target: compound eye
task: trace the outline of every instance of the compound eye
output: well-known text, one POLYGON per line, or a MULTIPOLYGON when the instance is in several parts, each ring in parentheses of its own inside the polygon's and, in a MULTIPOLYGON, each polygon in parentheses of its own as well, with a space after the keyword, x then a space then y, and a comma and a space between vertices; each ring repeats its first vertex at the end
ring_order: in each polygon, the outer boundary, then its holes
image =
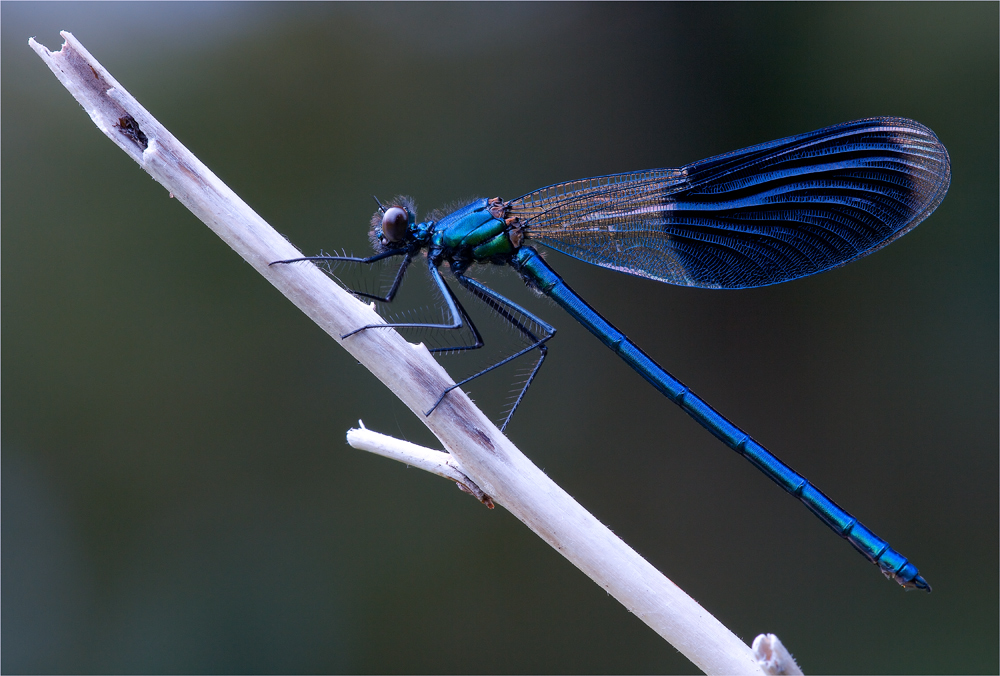
POLYGON ((408 228, 408 214, 406 210, 398 206, 393 206, 386 210, 383 216, 382 223, 382 235, 384 240, 390 243, 401 242, 405 238, 408 228))

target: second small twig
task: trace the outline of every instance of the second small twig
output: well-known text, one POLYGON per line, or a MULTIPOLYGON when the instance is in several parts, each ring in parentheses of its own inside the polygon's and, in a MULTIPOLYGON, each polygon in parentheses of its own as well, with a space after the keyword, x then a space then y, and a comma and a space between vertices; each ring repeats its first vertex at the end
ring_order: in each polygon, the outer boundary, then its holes
POLYGON ((494 506, 492 498, 484 493, 460 468, 458 464, 449 453, 430 449, 369 430, 359 421, 360 429, 350 429, 347 434, 348 444, 357 449, 380 455, 429 472, 438 476, 452 480, 464 491, 470 493, 491 510, 494 506))

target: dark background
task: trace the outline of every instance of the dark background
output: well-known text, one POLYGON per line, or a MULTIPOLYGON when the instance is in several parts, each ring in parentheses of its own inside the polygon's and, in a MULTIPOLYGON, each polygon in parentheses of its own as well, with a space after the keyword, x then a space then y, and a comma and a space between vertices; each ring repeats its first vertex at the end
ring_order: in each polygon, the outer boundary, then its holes
POLYGON ((280 231, 307 252, 344 247, 363 254, 373 195, 414 194, 422 212, 472 195, 513 197, 558 180, 686 163, 749 145, 869 115, 911 116, 934 129, 952 154, 952 189, 934 216, 893 246, 847 267, 793 283, 739 292, 691 290, 620 275, 553 254, 548 258, 570 284, 657 360, 912 559, 934 587, 934 594, 904 593, 800 506, 656 393, 555 305, 532 297, 511 274, 480 277, 558 326, 547 364, 508 432, 516 444, 591 511, 749 643, 758 632, 777 632, 809 673, 998 672, 998 4, 146 4, 2 4, 2 670, 14 672, 690 672, 692 665, 502 509, 488 511, 443 480, 346 447, 343 434, 361 418, 372 429, 437 446, 419 420, 105 138, 26 44, 29 35, 55 50, 68 29, 171 131, 280 231))

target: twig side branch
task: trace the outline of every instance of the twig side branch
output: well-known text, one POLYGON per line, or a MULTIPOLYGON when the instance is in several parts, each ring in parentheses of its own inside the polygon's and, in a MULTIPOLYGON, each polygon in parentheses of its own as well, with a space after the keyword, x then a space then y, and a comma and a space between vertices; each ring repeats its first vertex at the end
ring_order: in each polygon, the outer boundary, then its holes
POLYGON ((459 389, 451 392, 430 418, 422 415, 452 381, 423 346, 410 345, 394 330, 368 330, 341 341, 340 336, 359 326, 382 322, 372 309, 350 296, 318 268, 309 264, 267 267, 269 262, 297 257, 300 253, 248 206, 149 114, 87 51, 70 33, 62 32, 66 44, 55 54, 33 40, 28 42, 93 119, 97 126, 252 266, 391 389, 424 422, 460 464, 462 472, 699 667, 709 674, 761 674, 752 650, 735 635, 594 518, 514 447, 459 389))
POLYGON ((382 456, 454 481, 464 491, 471 494, 492 510, 494 506, 491 496, 486 495, 468 476, 463 473, 451 454, 422 447, 415 444, 371 431, 361 425, 361 429, 350 429, 347 434, 347 442, 352 447, 382 456))

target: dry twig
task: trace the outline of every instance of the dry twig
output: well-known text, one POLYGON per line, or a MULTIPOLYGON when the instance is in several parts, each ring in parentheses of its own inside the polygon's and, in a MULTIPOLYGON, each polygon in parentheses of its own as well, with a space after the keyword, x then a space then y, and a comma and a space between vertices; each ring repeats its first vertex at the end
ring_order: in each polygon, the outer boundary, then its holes
POLYGON ((340 337, 357 327, 382 321, 370 307, 356 300, 314 265, 267 266, 272 261, 297 257, 301 254, 249 207, 145 110, 87 51, 70 33, 62 32, 66 44, 54 54, 32 39, 28 42, 93 119, 97 126, 252 266, 391 389, 431 429, 451 455, 443 465, 462 473, 456 480, 499 503, 708 674, 761 674, 752 650, 698 604, 618 538, 527 459, 458 389, 451 393, 429 418, 422 415, 452 381, 422 345, 411 345, 394 331, 364 331, 342 341, 340 337))

